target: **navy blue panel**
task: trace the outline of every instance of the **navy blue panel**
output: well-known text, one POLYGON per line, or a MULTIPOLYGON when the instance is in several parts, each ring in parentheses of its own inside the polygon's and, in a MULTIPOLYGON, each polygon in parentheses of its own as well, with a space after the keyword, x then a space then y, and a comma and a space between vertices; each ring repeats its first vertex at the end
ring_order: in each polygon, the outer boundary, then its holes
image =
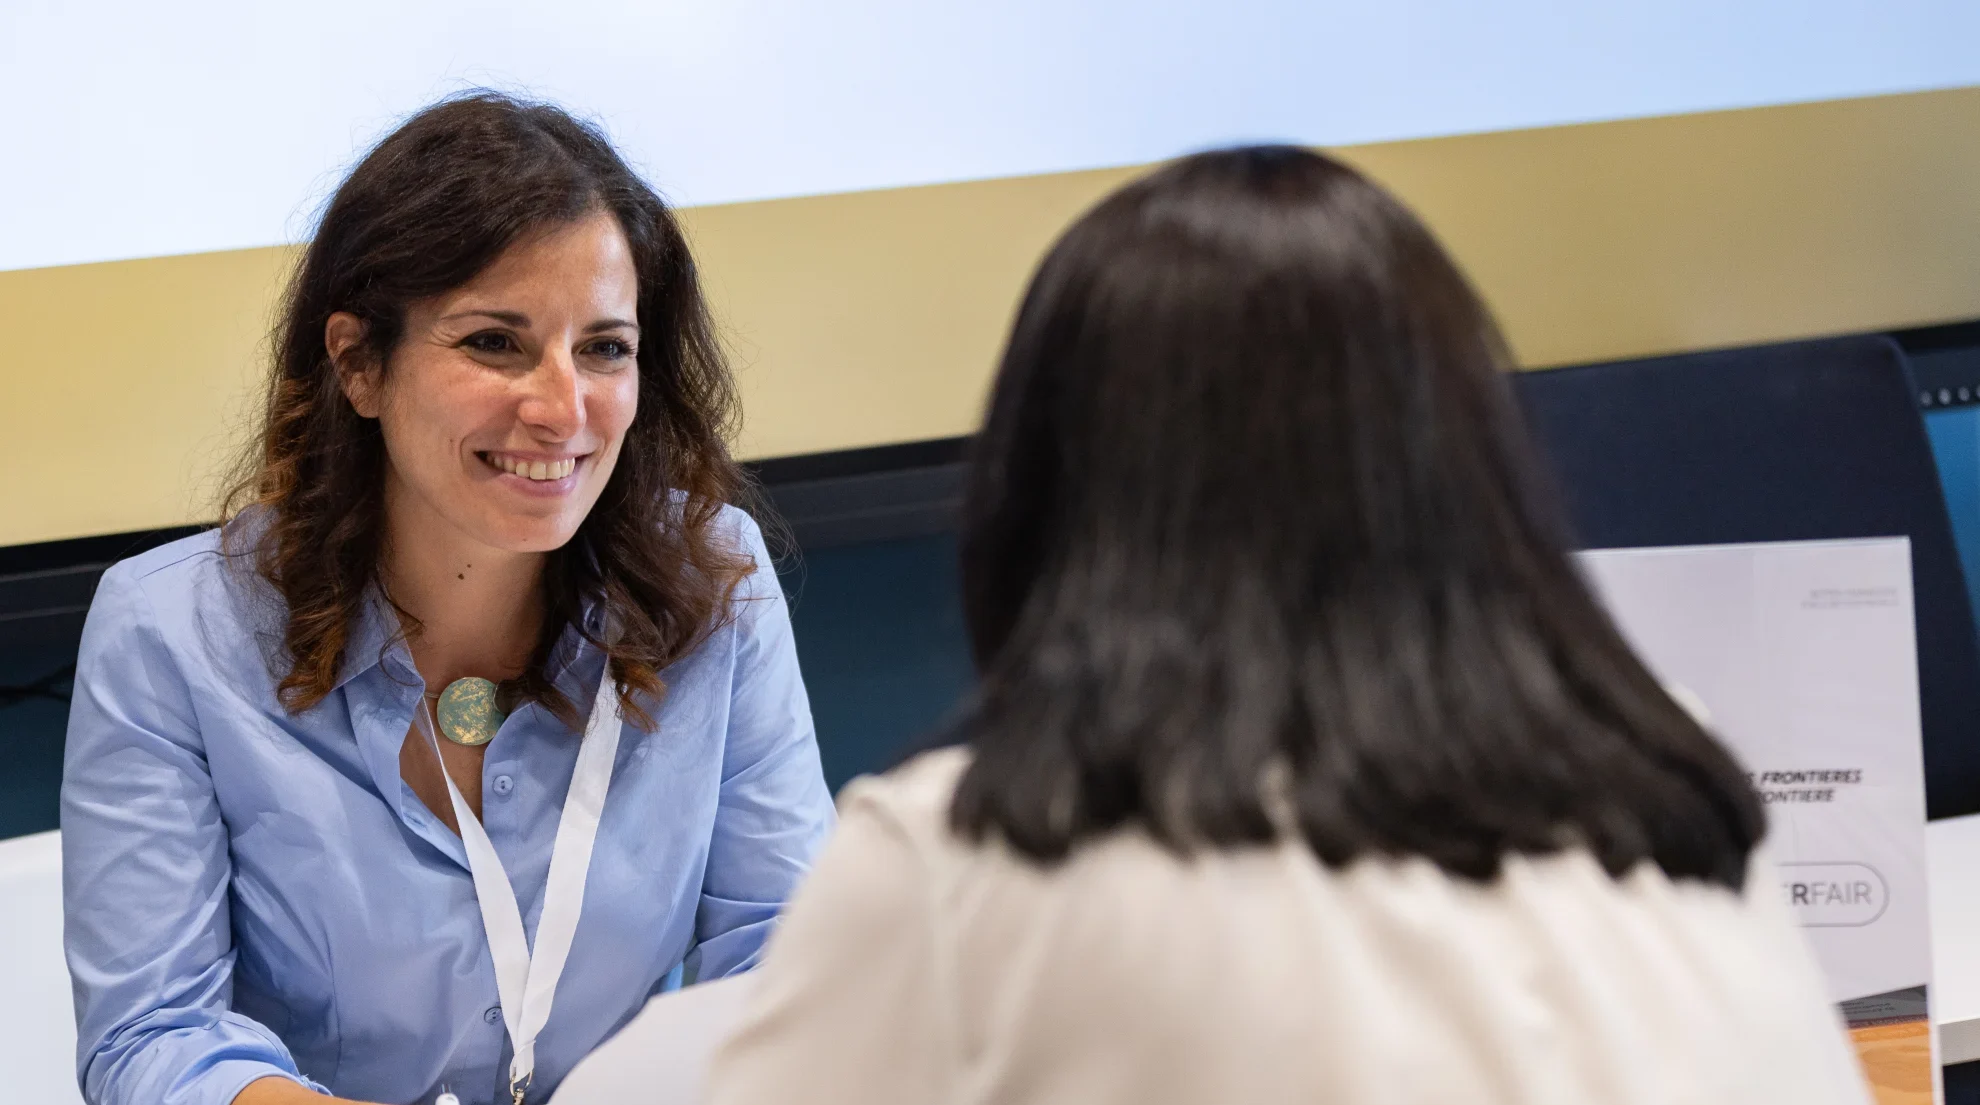
POLYGON ((802 670, 810 695, 827 781, 835 791, 850 777, 891 767, 903 748, 936 726, 975 681, 959 604, 955 537, 948 534, 907 540, 865 543, 811 551, 784 573, 802 670))
POLYGON ((1545 453, 1552 459, 1579 538, 1588 547, 1656 546, 1908 535, 1912 546, 1928 808, 1934 819, 1980 811, 1980 648, 1937 472, 1901 352, 1883 337, 1853 337, 1521 374, 1514 387, 1545 453))
POLYGON ((16 641, 7 624, 0 621, 0 839, 57 828, 58 797, 67 714, 68 668, 75 655, 75 639, 16 641))

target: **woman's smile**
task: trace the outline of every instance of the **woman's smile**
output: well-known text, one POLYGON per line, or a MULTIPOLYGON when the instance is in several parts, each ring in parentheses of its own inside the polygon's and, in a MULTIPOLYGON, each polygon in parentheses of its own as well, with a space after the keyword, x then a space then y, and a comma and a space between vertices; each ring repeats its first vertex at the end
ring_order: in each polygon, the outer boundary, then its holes
POLYGON ((477 451, 474 455, 498 484, 532 496, 556 497, 568 494, 579 485, 578 473, 591 453, 559 456, 502 451, 477 451))

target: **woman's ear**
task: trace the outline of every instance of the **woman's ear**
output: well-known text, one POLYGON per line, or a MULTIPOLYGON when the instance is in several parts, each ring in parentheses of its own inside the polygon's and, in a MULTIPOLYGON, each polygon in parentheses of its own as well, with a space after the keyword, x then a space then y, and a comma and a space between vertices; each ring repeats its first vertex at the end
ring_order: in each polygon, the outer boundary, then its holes
POLYGON ((327 320, 325 330, 326 350, 339 379, 340 386, 356 412, 362 417, 372 419, 378 418, 381 401, 382 367, 372 363, 362 350, 367 326, 350 312, 335 312, 327 320))

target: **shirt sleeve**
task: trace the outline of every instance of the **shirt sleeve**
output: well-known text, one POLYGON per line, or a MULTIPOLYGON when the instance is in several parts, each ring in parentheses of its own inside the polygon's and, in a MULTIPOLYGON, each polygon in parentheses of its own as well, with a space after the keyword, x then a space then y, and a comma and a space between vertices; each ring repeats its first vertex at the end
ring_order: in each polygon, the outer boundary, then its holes
POLYGON ((690 966, 698 980, 724 977, 753 967, 781 908, 808 870, 835 821, 831 795, 825 784, 807 696, 802 682, 787 605, 756 523, 737 512, 744 541, 758 566, 737 592, 736 654, 718 804, 696 924, 696 947, 690 966))
POLYGON ((226 1105, 249 1083, 267 1076, 283 1076, 322 1092, 323 1088, 300 1076, 287 1049, 269 1029, 230 1010, 234 956, 229 914, 230 864, 228 840, 204 754, 191 694, 138 579, 117 567, 105 574, 85 623, 67 733, 61 807, 66 952, 78 1020, 78 1077, 85 1099, 95 1105, 226 1105))
POLYGON ((953 1002, 941 999, 949 973, 935 923, 929 863, 920 860, 909 831, 874 802, 863 800, 855 782, 843 810, 843 819, 815 872, 797 896, 755 978, 740 1021, 711 1057, 705 1100, 711 1105, 765 1105, 801 1101, 817 1105, 914 1105, 949 1100, 958 1039, 953 1002))

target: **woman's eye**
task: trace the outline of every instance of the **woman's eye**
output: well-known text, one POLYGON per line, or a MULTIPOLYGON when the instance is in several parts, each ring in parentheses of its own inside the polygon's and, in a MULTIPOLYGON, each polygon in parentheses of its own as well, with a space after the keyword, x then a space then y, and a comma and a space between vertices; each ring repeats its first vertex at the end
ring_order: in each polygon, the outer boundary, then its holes
POLYGON ((613 360, 620 360, 633 357, 637 351, 627 342, 617 339, 603 339, 590 345, 587 350, 591 355, 613 360))
POLYGON ((488 331, 471 335, 461 344, 474 351, 484 353, 496 353, 509 352, 515 348, 515 344, 509 335, 500 332, 488 331))

